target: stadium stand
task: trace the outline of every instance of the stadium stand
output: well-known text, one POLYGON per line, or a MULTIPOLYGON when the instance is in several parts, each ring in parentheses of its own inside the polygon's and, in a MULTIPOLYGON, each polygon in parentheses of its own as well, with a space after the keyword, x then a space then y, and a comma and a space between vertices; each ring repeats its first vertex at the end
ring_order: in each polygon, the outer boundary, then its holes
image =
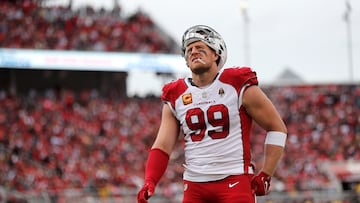
POLYGON ((82 50, 105 51, 138 52, 163 53, 179 53, 178 47, 174 40, 167 36, 145 13, 140 10, 128 17, 123 17, 119 14, 115 15, 122 8, 116 7, 111 11, 100 10, 96 11, 90 7, 86 7, 75 11, 71 10, 71 0, 68 7, 59 6, 47 7, 41 6, 38 0, 15 1, 11 0, 2 0, 0 6, 0 14, 2 21, 0 29, 0 46, 4 48, 21 48, 63 50, 82 50))
MULTIPOLYGON (((158 97, 138 98, 117 97, 109 95, 105 96, 96 88, 69 89, 62 87, 45 87, 40 90, 30 86, 19 94, 15 94, 4 86, 0 86, 0 202, 90 202, 96 199, 100 202, 110 202, 109 198, 117 202, 134 202, 133 197, 141 184, 146 156, 159 126, 161 102, 158 97)), ((322 85, 266 86, 262 87, 278 108, 288 127, 289 137, 285 155, 275 175, 272 186, 272 192, 269 197, 261 198, 259 202, 316 203, 347 203, 360 202, 360 174, 349 174, 335 173, 331 169, 332 163, 360 162, 360 86, 351 84, 324 84, 322 85)), ((75 11, 62 7, 42 7, 38 1, 13 1, 9 0, 0 2, 0 46, 10 48, 113 51, 132 52, 176 53, 176 45, 163 34, 146 14, 139 12, 128 18, 124 18, 117 15, 121 8, 117 7, 117 11, 94 11, 90 7, 75 11)), ((159 184, 159 196, 153 197, 158 202, 178 202, 181 197, 182 180, 183 144, 180 140, 171 158, 169 168, 159 184)), ((255 125, 253 129, 253 139, 255 164, 260 167, 264 133, 255 125)))

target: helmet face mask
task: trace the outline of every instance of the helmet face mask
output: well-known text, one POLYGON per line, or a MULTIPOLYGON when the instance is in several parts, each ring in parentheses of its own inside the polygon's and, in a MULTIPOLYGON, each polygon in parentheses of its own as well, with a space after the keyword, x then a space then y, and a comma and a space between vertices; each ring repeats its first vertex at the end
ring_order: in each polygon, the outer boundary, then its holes
POLYGON ((186 47, 190 44, 197 41, 201 41, 208 45, 209 47, 213 49, 220 58, 217 65, 218 65, 219 69, 221 69, 225 63, 227 58, 227 49, 224 41, 220 34, 215 31, 215 30, 208 26, 202 25, 197 25, 192 27, 191 27, 184 32, 182 39, 182 56, 186 58, 187 58, 186 53, 186 47))

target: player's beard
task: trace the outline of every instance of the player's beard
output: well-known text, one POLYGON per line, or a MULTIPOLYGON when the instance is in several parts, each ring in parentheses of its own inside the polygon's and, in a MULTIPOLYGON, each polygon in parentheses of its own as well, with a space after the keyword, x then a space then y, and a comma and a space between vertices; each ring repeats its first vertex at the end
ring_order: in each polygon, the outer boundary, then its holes
POLYGON ((210 66, 207 64, 199 64, 199 63, 195 65, 191 68, 191 71, 195 74, 202 74, 210 70, 211 66, 210 66))
POLYGON ((191 71, 193 72, 191 73, 197 74, 201 74, 207 72, 210 68, 209 64, 206 63, 203 59, 199 58, 198 58, 193 61, 192 62, 191 66, 189 66, 191 71))

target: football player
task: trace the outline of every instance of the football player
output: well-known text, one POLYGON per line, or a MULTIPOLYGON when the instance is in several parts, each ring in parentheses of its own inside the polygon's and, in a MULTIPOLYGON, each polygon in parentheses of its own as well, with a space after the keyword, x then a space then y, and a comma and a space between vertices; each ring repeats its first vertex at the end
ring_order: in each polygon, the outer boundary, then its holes
POLYGON ((184 188, 183 203, 256 203, 256 195, 261 196, 269 193, 271 178, 283 153, 287 136, 287 129, 281 117, 271 101, 259 87, 256 74, 250 67, 237 67, 223 68, 227 57, 227 48, 221 35, 209 26, 201 25, 195 25, 184 32, 182 39, 182 54, 191 73, 191 78, 181 78, 164 85, 161 98, 164 103, 162 110, 162 119, 156 139, 149 153, 146 167, 144 184, 138 194, 138 203, 145 203, 154 194, 156 186, 167 168, 169 158, 180 133, 183 132, 185 158, 183 180, 184 188), (264 160, 261 169, 255 171, 251 155, 251 128, 253 120, 267 132, 264 145, 264 160))

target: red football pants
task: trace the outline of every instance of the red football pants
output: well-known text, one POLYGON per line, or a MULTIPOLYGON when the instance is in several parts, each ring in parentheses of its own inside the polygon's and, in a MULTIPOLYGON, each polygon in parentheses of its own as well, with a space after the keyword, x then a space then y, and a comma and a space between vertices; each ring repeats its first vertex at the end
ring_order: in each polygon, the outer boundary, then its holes
POLYGON ((255 196, 252 191, 250 181, 253 176, 251 173, 246 175, 233 175, 226 178, 218 181, 204 182, 192 182, 184 180, 184 192, 183 203, 255 203, 256 201, 255 196))

